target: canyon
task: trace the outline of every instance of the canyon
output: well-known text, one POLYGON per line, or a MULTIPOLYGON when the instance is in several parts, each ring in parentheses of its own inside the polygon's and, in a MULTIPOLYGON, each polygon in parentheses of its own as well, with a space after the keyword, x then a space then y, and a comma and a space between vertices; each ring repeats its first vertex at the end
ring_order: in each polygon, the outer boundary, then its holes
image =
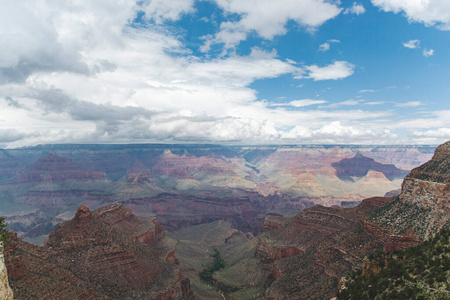
POLYGON ((221 220, 231 223, 236 229, 256 235, 262 230, 265 216, 270 213, 289 216, 316 204, 328 206, 353 206, 368 197, 377 196, 399 189, 402 179, 412 168, 430 159, 434 146, 243 146, 149 144, 145 145, 43 145, 25 148, 0 150, 0 213, 19 236, 30 242, 42 245, 50 232, 63 222, 71 219, 80 205, 84 204, 93 209, 118 202, 130 208, 141 217, 157 217, 168 231, 178 231, 191 226, 221 220))
POLYGON ((293 217, 287 217, 275 214, 266 215, 262 233, 252 238, 226 224, 214 223, 207 227, 201 224, 172 235, 179 241, 177 248, 180 261, 188 277, 192 278, 193 290, 206 299, 220 299, 222 293, 233 299, 331 299, 336 293, 342 278, 354 270, 360 269, 367 256, 377 251, 388 252, 402 250, 419 244, 435 235, 442 229, 450 228, 448 192, 450 187, 449 173, 450 141, 437 148, 433 158, 428 162, 414 169, 404 178, 400 195, 392 197, 374 197, 363 200, 359 205, 351 208, 327 207, 320 205, 305 209, 293 217), (221 252, 226 264, 224 269, 214 272, 213 277, 216 283, 216 289, 207 286, 196 278, 198 274, 207 264, 199 258, 212 252, 215 248, 221 252))
MULTIPOLYGON (((367 256, 376 251, 390 252, 415 246, 432 237, 442 229, 449 228, 450 141, 436 148, 431 160, 411 170, 403 180, 401 191, 388 193, 385 197, 368 197, 356 205, 343 201, 340 205, 324 206, 324 202, 315 203, 311 200, 320 198, 310 197, 299 213, 285 204, 273 204, 282 199, 298 209, 297 189, 279 199, 280 190, 265 196, 253 189, 245 191, 245 196, 234 191, 225 191, 217 196, 206 197, 208 189, 191 190, 187 193, 175 193, 177 180, 171 181, 171 175, 182 180, 197 176, 186 163, 186 153, 177 156, 171 151, 165 151, 153 161, 158 171, 152 174, 152 166, 135 161, 126 176, 115 181, 106 176, 95 176, 95 180, 114 185, 110 191, 117 191, 114 183, 126 181, 130 184, 146 185, 151 191, 171 187, 172 191, 146 197, 124 198, 118 202, 111 194, 96 194, 90 187, 84 191, 86 199, 101 207, 91 211, 85 204, 79 205, 75 213, 59 214, 60 225, 51 233, 42 247, 23 241, 12 233, 13 239, 5 248, 5 255, 11 287, 17 299, 27 299, 33 293, 51 293, 38 295, 43 298, 62 295, 76 299, 99 299, 131 297, 147 299, 321 299, 334 297, 343 278, 353 270, 359 269, 367 256), (226 266, 212 274, 213 284, 203 281, 198 275, 212 263, 211 254, 220 252, 226 266), (251 221, 263 219, 256 234, 242 228, 252 228, 251 221), (169 233, 164 228, 160 216, 169 224, 178 221, 185 224, 175 224, 169 233), (148 214, 154 204, 162 212, 157 216, 148 214), (174 156, 178 162, 172 165, 166 161, 174 156), (208 211, 212 217, 205 219, 201 211, 208 211), (221 212, 221 218, 216 219, 213 214, 221 212), (198 211, 197 220, 191 217, 198 211), (266 210, 258 210, 266 203, 266 210), (183 166, 178 172, 176 166, 183 166)), ((380 163, 359 151, 345 157, 341 150, 332 147, 339 158, 304 161, 312 154, 304 154, 295 164, 304 164, 301 172, 286 161, 278 161, 266 153, 255 152, 253 158, 247 156, 247 165, 267 174, 278 173, 282 165, 287 174, 306 174, 316 179, 317 174, 329 174, 326 165, 336 166, 332 174, 339 180, 349 184, 361 182, 361 178, 381 177, 389 181, 389 177, 403 174, 400 168, 380 163), (249 163, 266 159, 266 163, 260 165, 249 163), (317 169, 306 167, 315 164, 317 169)), ((79 180, 70 174, 53 176, 65 180, 54 180, 50 171, 41 181, 68 185, 79 180)), ((213 174, 215 169, 207 167, 214 158, 200 156, 200 172, 213 174)), ((222 166, 220 170, 233 177, 245 170, 222 166)), ((47 206, 47 202, 30 202, 24 197, 18 205, 34 203, 41 209, 47 206)), ((15 184, 24 176, 16 174, 8 184, 15 184)), ((52 154, 44 159, 57 159, 52 154)), ((291 163, 296 156, 289 153, 291 163)), ((240 189, 245 181, 239 181, 240 189)), ((283 186, 278 180, 277 187, 283 186)))

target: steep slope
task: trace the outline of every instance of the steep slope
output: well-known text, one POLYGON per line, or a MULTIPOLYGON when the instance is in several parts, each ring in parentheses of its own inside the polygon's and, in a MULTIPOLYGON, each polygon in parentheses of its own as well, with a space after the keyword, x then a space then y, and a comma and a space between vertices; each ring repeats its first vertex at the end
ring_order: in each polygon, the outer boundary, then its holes
POLYGON ((45 247, 38 247, 16 239, 6 248, 6 258, 8 269, 11 270, 10 279, 17 299, 41 298, 80 299, 104 298, 175 299, 189 299, 189 282, 182 280, 182 272, 177 264, 174 248, 175 242, 165 237, 164 229, 156 219, 151 220, 138 218, 132 214, 131 210, 120 205, 113 205, 91 212, 87 207, 82 205, 72 220, 63 224, 55 231, 51 233, 45 247))
POLYGON ((447 285, 450 274, 450 230, 443 230, 432 239, 415 247, 411 247, 404 251, 397 251, 393 253, 378 252, 363 261, 362 268, 347 277, 341 281, 340 290, 337 296, 337 300, 382 299, 450 299, 450 294, 447 285))
POLYGON ((390 226, 393 231, 397 233, 412 232, 422 239, 427 239, 433 236, 443 228, 449 227, 450 221, 450 142, 446 142, 437 148, 433 157, 430 161, 412 170, 410 174, 404 179, 400 196, 388 206, 373 214, 372 219, 379 224, 386 224, 390 226))
POLYGON ((257 238, 260 242, 257 254, 264 262, 273 262, 273 275, 274 281, 266 292, 266 298, 271 299, 282 299, 286 297, 300 299, 324 299, 333 295, 339 280, 346 271, 359 264, 366 254, 377 249, 401 249, 418 243, 413 236, 395 236, 382 228, 368 222, 366 218, 367 214, 383 206, 391 200, 387 198, 372 198, 364 200, 359 206, 350 209, 330 208, 316 206, 305 210, 278 228, 266 232, 257 238))

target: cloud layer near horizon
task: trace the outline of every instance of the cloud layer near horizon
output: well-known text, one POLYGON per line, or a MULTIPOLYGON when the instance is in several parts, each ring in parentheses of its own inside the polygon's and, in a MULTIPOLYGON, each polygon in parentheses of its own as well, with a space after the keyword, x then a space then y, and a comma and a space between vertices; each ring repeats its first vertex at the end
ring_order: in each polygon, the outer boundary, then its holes
MULTIPOLYGON (((347 111, 321 109, 314 106, 328 101, 292 102, 287 106, 274 106, 270 100, 259 99, 257 90, 250 87, 256 80, 289 76, 298 81, 342 80, 354 74, 357 65, 344 60, 336 60, 323 64, 307 65, 279 57, 275 50, 269 51, 255 46, 248 55, 239 55, 231 50, 253 33, 267 41, 286 33, 286 23, 292 21, 308 30, 314 30, 343 11, 337 4, 321 0, 285 1, 283 6, 274 4, 254 5, 254 1, 216 0, 217 4, 225 14, 239 14, 240 18, 221 23, 218 31, 206 39, 200 50, 207 52, 211 45, 221 43, 226 54, 216 57, 196 55, 184 45, 183 38, 164 23, 177 21, 185 15, 195 13, 195 1, 107 1, 12 1, 6 0, 0 13, 0 34, 3 46, 0 58, 0 147, 12 147, 48 143, 86 143, 168 142, 303 143, 391 143, 407 142, 378 121, 392 117, 391 111, 366 111, 358 107, 347 111), (134 23, 139 13, 146 13, 139 24, 134 23), (293 10, 292 6, 300 4, 302 9, 293 10), (308 105, 308 110, 299 109, 308 105)), ((419 142, 425 135, 439 136, 450 124, 441 121, 442 131, 429 131, 426 126, 413 132, 419 142)))

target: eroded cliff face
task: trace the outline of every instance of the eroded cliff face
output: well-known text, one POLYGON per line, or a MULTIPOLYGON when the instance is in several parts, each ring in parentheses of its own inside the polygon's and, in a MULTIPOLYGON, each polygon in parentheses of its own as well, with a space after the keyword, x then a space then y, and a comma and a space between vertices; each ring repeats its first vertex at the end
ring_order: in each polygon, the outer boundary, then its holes
POLYGON ((7 270, 4 260, 3 248, 3 244, 4 243, 0 242, 0 299, 9 300, 13 300, 13 293, 9 285, 7 270))
POLYGON ((402 235, 395 235, 384 228, 368 221, 367 215, 389 203, 391 198, 376 197, 364 200, 359 206, 347 209, 316 206, 304 210, 299 214, 280 226, 266 232, 257 237, 259 242, 256 254, 264 263, 272 263, 272 277, 274 281, 266 291, 265 295, 266 299, 320 299, 331 298, 338 286, 339 280, 343 275, 354 267, 358 266, 366 255, 378 249, 390 250, 401 249, 417 244, 418 240, 414 236, 402 235))
POLYGON ((374 215, 374 220, 379 224, 385 224, 391 227, 393 231, 397 233, 412 232, 419 237, 426 240, 433 236, 443 228, 449 226, 450 222, 450 142, 446 142, 437 148, 433 157, 430 161, 412 170, 410 174, 404 179, 400 196, 391 205, 374 215))
POLYGON ((82 205, 73 219, 61 225, 58 229, 51 233, 44 247, 35 246, 15 238, 7 248, 7 268, 12 270, 10 277, 13 283, 17 299, 39 298, 66 299, 136 298, 141 299, 190 299, 186 294, 190 291, 188 282, 182 282, 183 277, 174 252, 175 242, 165 236, 164 227, 156 220, 138 218, 129 209, 119 205, 104 207, 91 212, 86 206, 82 205))

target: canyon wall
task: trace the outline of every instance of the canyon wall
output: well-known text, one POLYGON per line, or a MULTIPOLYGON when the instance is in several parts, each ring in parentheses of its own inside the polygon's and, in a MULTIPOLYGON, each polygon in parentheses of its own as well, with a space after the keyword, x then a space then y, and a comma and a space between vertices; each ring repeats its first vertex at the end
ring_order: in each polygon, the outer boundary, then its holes
POLYGON ((392 204, 373 216, 373 220, 380 224, 386 224, 391 227, 394 232, 399 233, 409 232, 413 233, 422 239, 428 239, 433 236, 443 228, 448 228, 450 225, 450 142, 446 142, 437 148, 433 157, 430 161, 412 170, 410 174, 404 178, 400 195, 392 204))

